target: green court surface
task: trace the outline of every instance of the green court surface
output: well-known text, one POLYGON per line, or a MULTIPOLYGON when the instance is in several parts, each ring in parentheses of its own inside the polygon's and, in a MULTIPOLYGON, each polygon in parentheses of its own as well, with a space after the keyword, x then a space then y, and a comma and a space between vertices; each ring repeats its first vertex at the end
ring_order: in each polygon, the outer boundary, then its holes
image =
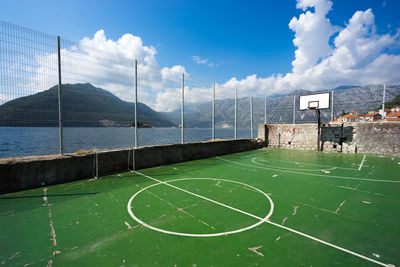
POLYGON ((357 154, 325 153, 314 151, 301 151, 285 149, 262 149, 141 170, 136 173, 130 172, 31 190, 0 196, 0 265, 7 266, 73 266, 296 266, 400 266, 400 162, 399 158, 357 154))

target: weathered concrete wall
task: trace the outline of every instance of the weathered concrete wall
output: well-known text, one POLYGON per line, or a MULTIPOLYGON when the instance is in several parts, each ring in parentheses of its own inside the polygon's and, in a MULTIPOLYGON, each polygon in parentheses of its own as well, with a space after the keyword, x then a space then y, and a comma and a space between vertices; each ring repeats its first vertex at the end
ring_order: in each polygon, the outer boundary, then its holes
POLYGON ((326 151, 334 151, 348 153, 357 153, 356 139, 357 129, 357 124, 348 124, 344 125, 340 124, 322 124, 321 131, 321 150, 326 151))
MULTIPOLYGON (((326 151, 334 151, 348 153, 363 153, 385 155, 400 155, 400 123, 361 123, 337 124, 322 124, 321 129, 321 150, 326 151)), ((318 131, 317 124, 275 124, 267 125, 259 124, 259 139, 267 141, 267 146, 274 147, 280 147, 304 149, 317 149, 318 131)))
POLYGON ((266 140, 267 146, 272 147, 294 148, 305 149, 317 149, 317 124, 271 124, 267 125, 259 124, 259 133, 258 137, 262 140, 266 140))
MULTIPOLYGON (((83 179, 95 177, 95 154, 91 153, 84 155, 60 155, 16 158, 0 159, 0 193, 5 193, 12 192, 39 187, 44 183, 46 185, 53 185, 83 179)), ((227 140, 221 141, 166 145, 142 147, 135 149, 135 168, 139 169, 161 165, 185 161, 250 150, 264 147, 265 143, 259 140, 243 139, 238 140, 227 140)), ((132 149, 126 149, 124 150, 100 151, 98 154, 98 165, 99 176, 107 174, 126 171, 132 168, 132 149)))
POLYGON ((400 155, 400 123, 365 123, 363 124, 359 123, 357 129, 357 147, 358 153, 370 153, 384 155, 400 155))

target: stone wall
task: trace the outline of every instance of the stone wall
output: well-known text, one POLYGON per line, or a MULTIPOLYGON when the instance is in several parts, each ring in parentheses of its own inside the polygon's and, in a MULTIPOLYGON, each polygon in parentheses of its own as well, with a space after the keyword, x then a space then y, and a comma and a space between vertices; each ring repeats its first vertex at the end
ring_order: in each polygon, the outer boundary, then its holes
MULTIPOLYGON (((78 155, 74 154, 30 157, 12 158, 0 159, 0 193, 6 193, 39 187, 43 185, 51 185, 89 178, 94 178, 96 171, 96 156, 93 152, 85 155, 78 155)), ((238 140, 225 140, 221 141, 166 145, 140 147, 135 149, 135 168, 139 169, 215 156, 244 151, 265 147, 265 143, 259 140, 245 139, 238 140)), ((114 173, 127 171, 133 168, 133 153, 132 149, 124 149, 120 150, 102 151, 98 152, 98 168, 99 176, 114 173)))
MULTIPOLYGON (((390 122, 382 123, 360 123, 338 124, 321 124, 321 150, 326 151, 334 151, 348 153, 363 153, 385 155, 400 155, 400 123, 390 122)), ((318 131, 317 124, 273 124, 269 125, 259 124, 259 139, 266 140, 267 146, 274 147, 279 147, 317 150, 318 131)))
POLYGON ((357 147, 358 153, 370 153, 384 155, 396 155, 400 156, 400 123, 360 123, 357 128, 357 147))
POLYGON ((266 125, 260 124, 258 133, 259 133, 258 137, 262 140, 266 140, 267 146, 272 147, 292 148, 305 149, 317 149, 317 124, 272 124, 266 125))
POLYGON ((346 125, 338 124, 321 124, 321 150, 326 151, 334 151, 348 153, 357 153, 356 139, 357 133, 357 124, 344 124, 346 125))

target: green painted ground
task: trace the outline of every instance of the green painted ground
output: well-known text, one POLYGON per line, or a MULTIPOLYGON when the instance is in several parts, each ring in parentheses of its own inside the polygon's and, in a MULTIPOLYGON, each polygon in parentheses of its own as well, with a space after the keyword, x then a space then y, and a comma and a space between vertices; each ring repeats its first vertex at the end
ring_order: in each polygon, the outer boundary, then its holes
POLYGON ((126 173, 32 190, 0 196, 0 265, 9 266, 45 265, 62 266, 232 266, 335 266, 372 266, 380 263, 400 266, 400 211, 399 191, 400 187, 400 159, 367 155, 360 167, 364 154, 323 153, 314 151, 278 150, 267 150, 252 151, 142 170, 138 173, 126 173), (139 224, 131 215, 144 222, 146 226, 139 224), (268 220, 262 219, 272 214, 268 220))

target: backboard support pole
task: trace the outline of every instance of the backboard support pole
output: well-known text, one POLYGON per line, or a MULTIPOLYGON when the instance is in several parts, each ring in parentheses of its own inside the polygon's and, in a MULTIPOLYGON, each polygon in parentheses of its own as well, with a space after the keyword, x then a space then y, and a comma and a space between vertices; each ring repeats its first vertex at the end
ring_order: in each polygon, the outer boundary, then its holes
POLYGON ((320 111, 321 110, 317 109, 315 110, 317 115, 318 121, 318 130, 317 145, 317 151, 321 151, 321 146, 320 148, 321 140, 321 124, 320 115, 320 111))

